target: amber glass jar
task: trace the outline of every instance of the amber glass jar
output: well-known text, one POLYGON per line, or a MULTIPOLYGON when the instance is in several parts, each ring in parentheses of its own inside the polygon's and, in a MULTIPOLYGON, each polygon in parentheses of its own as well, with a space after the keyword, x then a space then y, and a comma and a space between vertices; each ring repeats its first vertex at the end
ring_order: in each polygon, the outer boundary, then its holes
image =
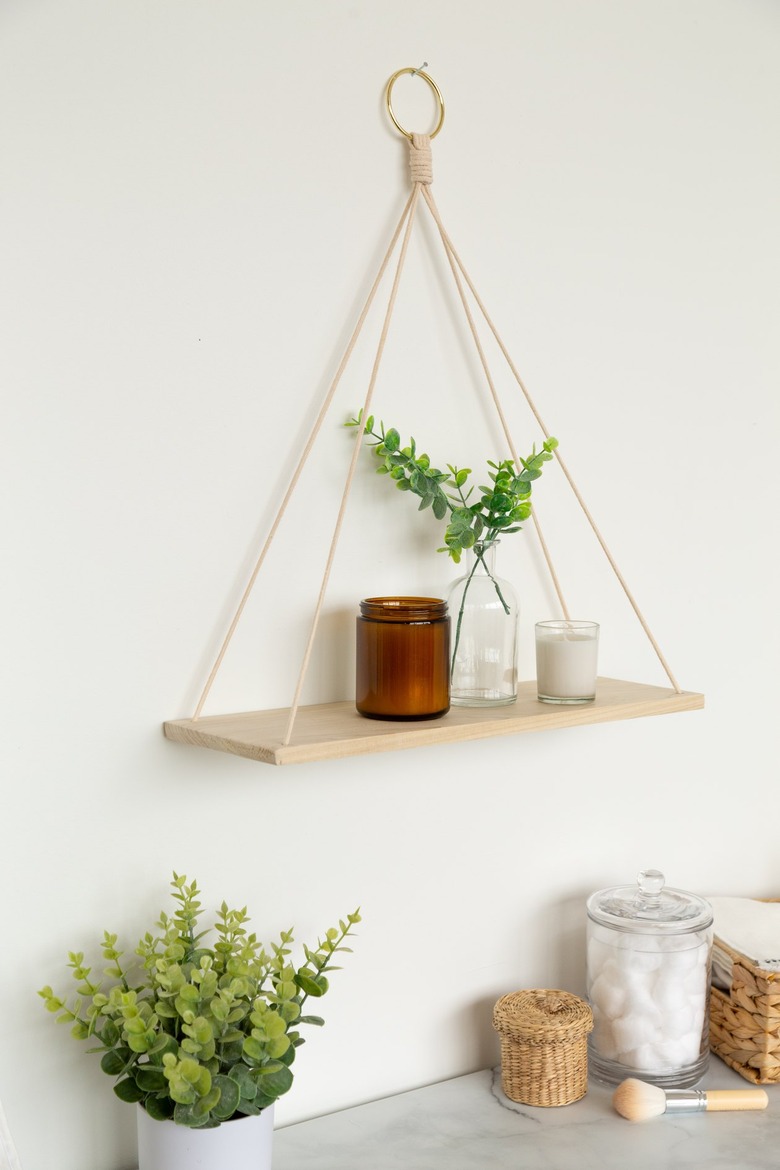
POLYGON ((357 619, 356 706, 359 713, 372 718, 394 720, 415 720, 438 718, 449 710, 449 659, 450 623, 446 601, 423 597, 376 597, 360 601, 360 615, 357 619))

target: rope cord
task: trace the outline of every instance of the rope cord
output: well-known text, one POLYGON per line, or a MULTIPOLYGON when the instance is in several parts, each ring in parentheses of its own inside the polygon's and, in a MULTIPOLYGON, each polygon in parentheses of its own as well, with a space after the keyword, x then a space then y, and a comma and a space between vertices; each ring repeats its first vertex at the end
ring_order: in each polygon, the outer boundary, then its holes
POLYGON ((284 746, 289 744, 311 655, 313 645, 350 491, 362 445, 362 440, 393 312, 416 212, 421 183, 417 181, 413 189, 408 217, 395 274, 370 380, 361 415, 364 425, 356 431, 354 447, 330 549, 322 581, 308 642, 305 651, 284 737, 282 741, 284 746))
MULTIPOLYGON (((521 463, 518 451, 513 439, 487 360, 463 286, 457 266, 432 193, 425 188, 424 195, 429 209, 438 229, 464 311, 507 443, 516 468, 520 469, 521 463)), ((558 576, 554 566, 534 508, 531 514, 539 539, 541 547, 564 617, 569 620, 570 614, 560 584, 558 576)))
POLYGON ((414 198, 413 192, 407 201, 375 279, 322 406, 313 426, 302 454, 261 551, 203 690, 192 718, 197 721, 219 670, 269 549, 310 454, 357 341, 411 209, 414 198))
MULTIPOLYGON (((437 227, 498 416, 516 466, 520 461, 463 286, 465 282, 545 438, 551 437, 533 401, 444 226, 429 187, 432 182, 432 158, 429 135, 412 134, 410 144, 409 161, 412 190, 332 383, 313 426, 303 452, 275 518, 197 705, 193 721, 199 717, 266 556, 320 430, 402 232, 403 238, 361 418, 367 420, 390 325, 421 193, 437 227)), ((358 429, 312 622, 282 744, 287 746, 290 742, 354 477, 365 428, 358 429)), ((623 590, 676 692, 681 691, 651 631, 580 493, 564 461, 556 449, 555 457, 623 590)), ((570 617, 536 514, 531 513, 545 560, 565 617, 570 617)))
MULTIPOLYGON (((582 510, 633 610, 652 646, 676 693, 682 692, 650 628, 584 500, 565 462, 556 448, 554 454, 582 510)), ((526 387, 457 252, 436 215, 432 198, 426 200, 439 229, 443 233, 447 250, 451 254, 470 290, 513 375, 546 439, 551 437, 529 392, 526 387)))

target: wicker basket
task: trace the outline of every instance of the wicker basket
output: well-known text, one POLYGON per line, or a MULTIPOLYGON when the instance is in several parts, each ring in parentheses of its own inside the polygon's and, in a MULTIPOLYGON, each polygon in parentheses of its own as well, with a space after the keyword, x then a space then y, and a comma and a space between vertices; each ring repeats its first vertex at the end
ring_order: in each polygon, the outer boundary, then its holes
POLYGON ((587 1036, 593 1026, 592 1010, 584 1001, 569 993, 559 990, 522 990, 507 995, 498 1000, 494 1007, 493 1024, 500 1036, 502 1083, 503 1091, 510 1100, 534 1106, 557 1106, 569 1104, 582 1098, 587 1090, 587 1036))
POLYGON ((731 989, 729 994, 712 987, 710 1002, 710 1049, 728 1065, 749 1081, 759 1084, 780 1083, 780 972, 763 970, 716 937, 715 944, 731 958, 733 964, 731 989))

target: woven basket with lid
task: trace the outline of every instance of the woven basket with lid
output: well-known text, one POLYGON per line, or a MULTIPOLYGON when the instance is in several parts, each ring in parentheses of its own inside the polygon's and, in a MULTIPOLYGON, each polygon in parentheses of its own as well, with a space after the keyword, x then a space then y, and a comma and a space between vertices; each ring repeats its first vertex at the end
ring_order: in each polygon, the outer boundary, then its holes
POLYGON ((583 1000, 566 991, 531 989, 511 993, 498 1000, 494 1007, 493 1024, 500 1037, 502 1082, 503 1091, 510 1100, 534 1106, 558 1106, 572 1103, 584 1096, 587 1090, 587 1037, 593 1026, 592 1010, 583 1000))

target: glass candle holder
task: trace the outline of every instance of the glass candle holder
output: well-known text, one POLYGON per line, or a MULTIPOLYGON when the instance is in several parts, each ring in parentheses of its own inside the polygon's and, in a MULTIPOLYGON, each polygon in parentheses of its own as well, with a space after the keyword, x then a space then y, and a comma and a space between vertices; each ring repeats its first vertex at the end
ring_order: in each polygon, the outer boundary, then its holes
POLYGON ((599 626, 597 622, 566 620, 539 621, 535 626, 536 636, 537 693, 540 701, 559 704, 574 704, 593 701, 596 691, 599 626))
POLYGON ((449 682, 450 623, 446 601, 422 597, 374 597, 360 601, 360 615, 357 620, 356 665, 356 708, 361 714, 371 718, 391 720, 417 720, 438 718, 446 714, 450 707, 449 682))

